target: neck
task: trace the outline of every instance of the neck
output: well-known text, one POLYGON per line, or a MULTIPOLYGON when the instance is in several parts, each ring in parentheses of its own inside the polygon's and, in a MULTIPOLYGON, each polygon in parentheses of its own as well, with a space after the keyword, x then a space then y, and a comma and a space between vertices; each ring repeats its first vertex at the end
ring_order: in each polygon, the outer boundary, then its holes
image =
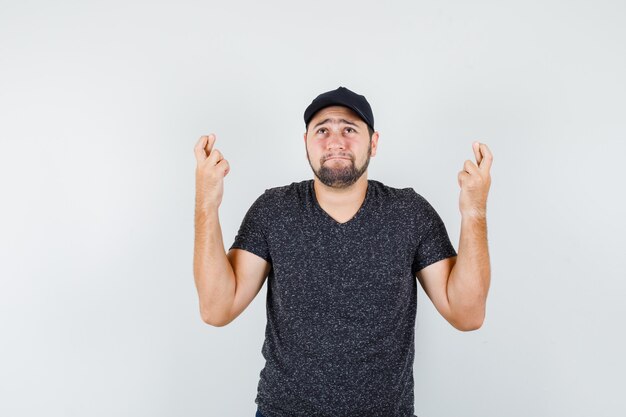
POLYGON ((346 208, 348 209, 354 206, 360 206, 364 201, 366 194, 368 185, 367 172, 365 172, 355 183, 348 187, 344 188, 338 188, 330 187, 324 184, 316 177, 314 177, 314 187, 316 198, 321 207, 338 208, 346 208))

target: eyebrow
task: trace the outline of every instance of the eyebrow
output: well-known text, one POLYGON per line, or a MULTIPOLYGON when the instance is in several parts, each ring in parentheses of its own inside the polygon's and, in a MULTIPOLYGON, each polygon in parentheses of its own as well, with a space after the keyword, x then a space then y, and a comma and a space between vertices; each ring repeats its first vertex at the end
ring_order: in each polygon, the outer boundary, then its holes
POLYGON ((316 124, 313 128, 314 129, 321 125, 322 125, 330 121, 338 121, 350 125, 357 127, 359 127, 354 123, 345 119, 334 119, 328 118, 316 124))

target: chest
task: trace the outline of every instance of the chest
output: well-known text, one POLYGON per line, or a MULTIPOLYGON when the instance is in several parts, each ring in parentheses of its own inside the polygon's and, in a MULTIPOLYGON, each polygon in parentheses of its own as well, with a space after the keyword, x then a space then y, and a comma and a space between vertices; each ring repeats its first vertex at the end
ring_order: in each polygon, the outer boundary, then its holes
POLYGON ((268 242, 273 263, 270 284, 274 296, 293 311, 307 309, 317 313, 332 305, 350 315, 358 311, 368 311, 375 305, 383 306, 408 298, 415 289, 415 278, 411 274, 411 267, 416 248, 416 239, 409 227, 387 219, 363 219, 359 222, 340 225, 309 223, 296 221, 272 229, 268 242))

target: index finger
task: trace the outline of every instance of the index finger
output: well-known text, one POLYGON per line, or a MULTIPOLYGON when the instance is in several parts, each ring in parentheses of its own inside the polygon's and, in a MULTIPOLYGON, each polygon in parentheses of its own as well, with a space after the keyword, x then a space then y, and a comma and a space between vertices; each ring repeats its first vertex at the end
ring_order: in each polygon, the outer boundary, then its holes
POLYGON ((194 152, 196 156, 198 163, 206 159, 210 153, 212 148, 215 141, 215 137, 214 133, 209 135, 204 135, 200 137, 194 148, 194 152))
POLYGON ((476 159, 477 165, 480 165, 481 159, 482 161, 482 156, 479 149, 480 145, 480 142, 477 141, 472 143, 472 148, 476 159))
POLYGON ((493 159, 493 156, 491 152, 486 144, 482 143, 481 145, 480 143, 480 151, 482 155, 482 161, 480 165, 479 164, 479 168, 485 172, 489 171, 491 167, 493 159))
POLYGON ((198 163, 199 163, 205 159, 206 159, 206 154, 203 149, 204 149, 205 143, 207 136, 201 136, 194 147, 194 153, 198 163))

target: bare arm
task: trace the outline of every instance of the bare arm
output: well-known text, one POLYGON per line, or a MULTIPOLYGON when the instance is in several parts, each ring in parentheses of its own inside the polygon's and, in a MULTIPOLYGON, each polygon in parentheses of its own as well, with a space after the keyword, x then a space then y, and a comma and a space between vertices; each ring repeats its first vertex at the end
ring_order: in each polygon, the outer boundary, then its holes
POLYGON ((236 286, 236 278, 232 267, 225 253, 223 239, 217 210, 208 210, 197 206, 195 216, 194 274, 195 283, 198 294, 201 317, 206 323, 218 326, 229 320, 230 309, 234 302, 236 286))
POLYGON ((465 331, 479 329, 482 325, 485 317, 486 303, 491 276, 487 237, 486 214, 487 195, 490 187, 491 179, 489 171, 492 163, 493 157, 487 145, 477 142, 472 145, 478 166, 467 160, 463 171, 459 172, 458 178, 461 191, 459 204, 462 218, 458 255, 432 264, 418 272, 418 278, 428 296, 442 316, 457 329, 465 331))
POLYGON ((218 209, 222 199, 224 177, 229 173, 229 165, 219 150, 213 148, 216 139, 215 134, 207 136, 202 136, 195 146, 194 150, 197 161, 196 178, 195 227, 194 262, 194 277, 199 299, 200 312, 203 320, 209 324, 218 325, 226 320, 228 316, 235 297, 236 281, 233 269, 225 253, 221 228, 219 222, 218 209))
POLYGON ((226 255, 221 228, 219 221, 218 210, 223 194, 223 180, 229 171, 228 163, 217 149, 211 149, 215 141, 215 135, 200 137, 195 149, 198 166, 196 173, 195 240, 194 251, 194 277, 199 299, 201 318, 208 324, 220 327, 228 324, 241 314, 259 292, 271 268, 269 262, 255 254, 241 249, 233 249, 226 255))
POLYGON ((458 322, 471 329, 476 329, 482 326, 485 317, 486 301, 490 284, 490 263, 487 240, 486 217, 466 217, 462 218, 458 255, 449 277, 447 291, 452 315, 458 322))
POLYGON ((271 264, 257 255, 241 249, 232 249, 225 255, 221 230, 216 212, 206 213, 201 209, 196 210, 196 227, 194 255, 194 276, 200 302, 200 308, 202 319, 208 324, 219 327, 229 324, 243 312, 260 291, 271 268, 271 264))
POLYGON ((455 328, 462 331, 476 330, 482 326, 486 313, 486 303, 490 282, 490 263, 487 240, 486 218, 465 216, 462 219, 458 256, 445 259, 430 265, 418 272, 417 277, 425 291, 440 314, 455 328))

